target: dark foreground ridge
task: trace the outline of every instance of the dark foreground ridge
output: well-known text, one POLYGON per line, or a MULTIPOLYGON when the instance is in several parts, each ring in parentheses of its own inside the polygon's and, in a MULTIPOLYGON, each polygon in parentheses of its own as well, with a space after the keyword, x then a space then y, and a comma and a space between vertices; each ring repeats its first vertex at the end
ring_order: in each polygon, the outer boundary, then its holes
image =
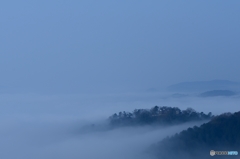
POLYGON ((236 151, 240 152, 240 112, 233 113, 235 114, 227 113, 215 117, 209 122, 204 124, 199 127, 195 126, 186 130, 182 131, 182 132, 171 137, 167 137, 157 144, 153 145, 149 150, 156 155, 158 159, 199 159, 218 158, 222 159, 235 158, 239 158, 239 155, 235 156, 218 156, 210 157, 210 150, 221 151, 236 151))
POLYGON ((117 115, 116 113, 109 117, 110 126, 112 127, 131 126, 154 125, 168 125, 179 124, 187 122, 194 121, 207 120, 213 118, 212 113, 210 113, 206 114, 202 112, 200 113, 191 108, 187 108, 186 110, 180 110, 179 108, 175 107, 168 107, 164 106, 160 107, 156 106, 150 109, 135 109, 132 113, 123 111, 124 112, 119 112, 117 115))

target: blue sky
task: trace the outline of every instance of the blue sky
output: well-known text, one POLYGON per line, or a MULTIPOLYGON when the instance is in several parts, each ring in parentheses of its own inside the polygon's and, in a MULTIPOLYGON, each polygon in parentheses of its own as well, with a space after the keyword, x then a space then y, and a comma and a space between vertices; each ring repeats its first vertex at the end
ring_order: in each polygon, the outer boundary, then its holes
POLYGON ((137 0, 129 1, 125 0, 117 1, 89 1, 67 0, 15 1, 0 1, 0 71, 1 75, 0 82, 0 87, 15 90, 21 90, 35 92, 53 92, 72 93, 125 91, 146 89, 150 87, 164 87, 171 84, 186 81, 222 79, 240 81, 239 71, 240 65, 240 17, 240 1, 236 0, 228 1, 219 0, 207 1, 192 1, 188 0, 176 1, 147 1, 137 0))

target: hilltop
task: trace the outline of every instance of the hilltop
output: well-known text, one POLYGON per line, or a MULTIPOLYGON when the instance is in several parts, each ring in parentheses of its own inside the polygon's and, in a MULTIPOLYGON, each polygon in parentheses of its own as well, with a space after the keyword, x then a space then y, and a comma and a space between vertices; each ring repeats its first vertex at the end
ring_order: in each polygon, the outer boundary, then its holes
POLYGON ((206 114, 202 112, 198 112, 191 108, 187 108, 186 110, 182 110, 176 107, 168 107, 164 106, 160 107, 156 106, 150 109, 136 109, 132 112, 127 112, 123 111, 123 112, 116 113, 109 117, 109 122, 111 126, 112 127, 131 126, 152 125, 170 125, 183 123, 192 121, 207 120, 212 118, 213 117, 211 113, 206 114))

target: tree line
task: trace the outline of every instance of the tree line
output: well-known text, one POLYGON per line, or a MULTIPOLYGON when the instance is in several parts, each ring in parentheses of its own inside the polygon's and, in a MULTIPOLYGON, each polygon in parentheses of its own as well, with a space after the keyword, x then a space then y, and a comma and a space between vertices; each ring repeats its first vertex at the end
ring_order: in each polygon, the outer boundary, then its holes
POLYGON ((109 117, 109 121, 111 126, 124 126, 145 125, 151 125, 149 124, 164 125, 177 124, 186 122, 190 121, 194 121, 210 119, 213 117, 212 113, 210 112, 206 114, 202 112, 198 112, 191 108, 187 108, 186 110, 182 110, 176 107, 170 107, 164 106, 158 107, 160 106, 156 106, 150 109, 136 109, 132 112, 127 112, 123 111, 118 113, 119 114, 116 113, 109 117))

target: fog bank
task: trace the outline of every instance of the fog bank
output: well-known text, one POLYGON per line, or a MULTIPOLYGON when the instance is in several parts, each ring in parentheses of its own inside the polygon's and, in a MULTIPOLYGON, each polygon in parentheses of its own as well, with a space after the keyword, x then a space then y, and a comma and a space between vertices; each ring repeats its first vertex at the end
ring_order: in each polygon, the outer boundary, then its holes
POLYGON ((1 109, 0 132, 1 142, 0 146, 1 150, 0 157, 6 159, 19 158, 30 159, 34 158, 39 159, 51 159, 55 158, 62 159, 70 158, 74 159, 81 158, 93 159, 97 158, 102 159, 119 158, 134 159, 151 158, 144 151, 152 144, 157 142, 168 135, 171 135, 182 130, 199 123, 192 123, 164 128, 143 127, 133 128, 121 128, 108 131, 101 131, 82 134, 78 133, 79 128, 87 124, 97 124, 105 121, 112 114, 119 111, 130 111, 141 108, 150 108, 156 105, 161 106, 167 106, 178 107, 181 109, 191 107, 200 112, 211 112, 214 114, 219 114, 223 112, 231 112, 238 111, 240 100, 238 97, 220 98, 199 98, 195 97, 175 98, 166 98, 165 96, 156 94, 135 94, 100 95, 83 95, 79 94, 65 95, 53 95, 21 94, 0 94, 0 101, 1 109))

